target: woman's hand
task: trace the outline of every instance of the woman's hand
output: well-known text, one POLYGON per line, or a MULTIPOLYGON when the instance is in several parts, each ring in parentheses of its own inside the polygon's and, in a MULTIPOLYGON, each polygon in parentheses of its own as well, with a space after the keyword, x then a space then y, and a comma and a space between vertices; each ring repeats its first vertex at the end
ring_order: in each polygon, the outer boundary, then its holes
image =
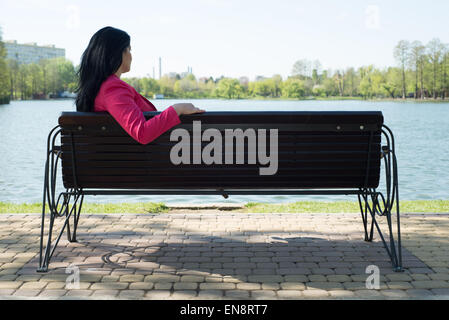
POLYGON ((188 114, 201 113, 205 112, 205 110, 194 107, 193 104, 189 103, 180 103, 172 105, 176 112, 177 112, 178 116, 184 114, 188 114))

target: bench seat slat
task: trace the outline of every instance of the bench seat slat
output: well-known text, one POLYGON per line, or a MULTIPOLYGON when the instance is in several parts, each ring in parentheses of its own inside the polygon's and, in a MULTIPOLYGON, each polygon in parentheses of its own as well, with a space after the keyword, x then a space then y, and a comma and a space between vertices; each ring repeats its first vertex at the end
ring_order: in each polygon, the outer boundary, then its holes
MULTIPOLYGON (((89 183, 88 189, 94 188, 113 189, 157 189, 161 188, 163 189, 186 188, 194 189, 199 188, 209 188, 213 189, 226 188, 246 189, 251 188, 255 189, 272 188, 279 188, 279 181, 272 182, 268 182, 261 184, 261 181, 248 182, 244 184, 220 182, 215 181, 210 183, 199 183, 195 185, 186 185, 182 182, 178 183, 172 183, 164 181, 158 181, 151 184, 149 182, 145 183, 137 182, 100 182, 96 181, 89 183)), ((282 182, 282 188, 299 189, 305 189, 312 188, 316 189, 347 188, 364 188, 364 182, 344 181, 338 180, 340 181, 326 181, 326 185, 321 181, 302 181, 301 183, 288 181, 282 182)), ((375 182, 370 180, 368 183, 368 187, 372 187, 375 182)), ((73 188, 73 182, 66 182, 71 183, 73 188)))
MULTIPOLYGON (((359 133, 355 135, 350 135, 346 132, 345 135, 337 134, 332 134, 298 135, 299 134, 294 135, 289 132, 286 133, 282 131, 278 133, 278 140, 279 144, 288 143, 325 143, 329 144, 334 143, 367 143, 370 135, 362 135, 359 133)), ((75 143, 82 143, 97 144, 101 145, 106 144, 113 144, 142 145, 128 136, 119 136, 105 135, 101 136, 89 135, 82 135, 74 134, 73 138, 75 143)), ((146 145, 149 146, 164 145, 168 144, 171 145, 175 142, 170 141, 170 137, 169 134, 163 134, 153 141, 146 145)), ((71 136, 63 133, 61 140, 63 144, 71 143, 71 136)), ((373 135, 373 143, 380 143, 381 139, 380 133, 373 135)))
MULTIPOLYGON (((302 152, 308 152, 319 151, 323 152, 344 151, 360 151, 367 148, 367 144, 359 143, 350 143, 346 144, 342 143, 319 143, 321 144, 306 143, 302 144, 298 143, 299 144, 282 144, 278 145, 279 152, 293 151, 302 152)), ((143 152, 148 154, 166 152, 176 144, 160 146, 156 145, 149 147, 145 147, 144 151, 142 146, 134 145, 99 145, 79 144, 75 144, 75 150, 78 152, 89 151, 97 153, 106 152, 113 152, 119 150, 123 152, 143 152)), ((72 146, 67 144, 62 146, 62 151, 71 152, 72 146)), ((202 149, 209 143, 202 143, 202 149)), ((243 149, 247 154, 247 146, 243 149)), ((372 147, 377 146, 373 142, 372 147)))

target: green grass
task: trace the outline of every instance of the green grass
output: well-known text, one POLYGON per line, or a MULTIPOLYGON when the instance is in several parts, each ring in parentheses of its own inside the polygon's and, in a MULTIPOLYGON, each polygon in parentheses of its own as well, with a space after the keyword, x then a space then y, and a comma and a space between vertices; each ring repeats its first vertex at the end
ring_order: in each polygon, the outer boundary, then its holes
MULTIPOLYGON (((342 201, 334 202, 299 201, 299 202, 280 204, 273 204, 255 203, 251 202, 246 204, 244 212, 259 212, 263 213, 267 212, 276 213, 284 212, 299 213, 317 213, 321 212, 326 213, 353 213, 360 212, 360 210, 358 202, 342 201)), ((442 213, 440 212, 449 213, 449 200, 417 200, 415 201, 400 201, 400 211, 404 213, 442 213)))
MULTIPOLYGON (((358 202, 343 201, 335 202, 301 201, 299 202, 280 204, 271 204, 250 202, 245 205, 243 209, 230 210, 236 212, 241 212, 278 213, 282 212, 301 213, 359 213, 359 206, 358 202)), ((143 202, 141 203, 109 203, 105 204, 87 203, 83 203, 83 212, 88 213, 170 213, 170 207, 160 202, 156 203, 152 202, 143 202)), ((449 200, 418 200, 416 201, 401 201, 400 211, 404 213, 449 213, 449 200)), ((41 213, 42 208, 40 203, 18 203, 0 202, 0 213, 41 213)))
MULTIPOLYGON (((163 203, 143 202, 141 203, 109 203, 105 204, 97 203, 83 203, 83 212, 90 213, 165 213, 169 211, 169 208, 163 203)), ((42 213, 42 203, 23 203, 15 204, 17 203, 0 202, 0 213, 42 213)))

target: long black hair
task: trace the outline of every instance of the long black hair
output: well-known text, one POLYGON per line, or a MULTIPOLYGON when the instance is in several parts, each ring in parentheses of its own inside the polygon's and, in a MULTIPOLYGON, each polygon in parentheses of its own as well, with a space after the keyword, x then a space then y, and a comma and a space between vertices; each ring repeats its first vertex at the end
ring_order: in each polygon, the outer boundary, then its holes
POLYGON ((124 31, 109 26, 101 29, 94 34, 82 56, 80 66, 77 72, 78 78, 78 82, 76 104, 77 111, 81 111, 86 112, 93 111, 94 107, 94 102, 102 83, 111 75, 115 73, 121 65, 123 53, 130 44, 130 36, 124 31))

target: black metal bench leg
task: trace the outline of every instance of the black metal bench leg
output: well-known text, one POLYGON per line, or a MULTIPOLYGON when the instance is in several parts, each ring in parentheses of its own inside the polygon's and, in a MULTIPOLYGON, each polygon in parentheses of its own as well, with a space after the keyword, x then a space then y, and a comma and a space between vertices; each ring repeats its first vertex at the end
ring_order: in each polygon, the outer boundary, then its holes
POLYGON ((374 224, 374 220, 372 217, 371 224, 369 235, 368 232, 368 204, 366 201, 366 195, 363 195, 363 202, 360 195, 358 195, 359 206, 360 208, 363 223, 365 236, 364 241, 368 242, 372 242, 373 238, 374 224))
POLYGON ((56 126, 50 133, 48 137, 47 148, 47 157, 45 165, 44 183, 42 209, 41 230, 39 261, 37 272, 47 272, 49 264, 61 237, 67 226, 68 238, 70 242, 76 242, 76 233, 84 195, 82 189, 66 189, 66 192, 61 192, 57 198, 55 197, 56 191, 56 180, 58 163, 60 158, 61 150, 59 146, 55 146, 55 141, 57 136, 62 130, 54 132, 60 126, 56 126), (56 238, 53 242, 53 230, 56 217, 64 217, 65 214, 65 220, 56 238), (47 205, 48 201, 48 209, 50 214, 47 238, 45 242, 45 220, 47 205), (70 229, 70 219, 73 214, 73 233, 70 229), (43 243, 46 242, 45 249, 43 243), (62 198, 62 204, 59 203, 62 198))
POLYGON ((69 242, 77 242, 77 236, 76 238, 77 232, 77 228, 80 215, 83 201, 84 195, 80 194, 81 193, 76 193, 75 197, 75 201, 70 211, 69 212, 69 207, 68 205, 66 209, 67 229, 67 238, 69 242), (69 219, 71 214, 73 214, 73 232, 71 232, 70 224, 69 219), (77 202, 80 197, 80 202, 78 206, 77 202))
MULTIPOLYGON (((395 242, 392 218, 392 213, 389 207, 385 208, 383 212, 379 212, 379 205, 377 202, 378 193, 374 190, 363 190, 359 196, 359 204, 361 211, 365 234, 365 241, 371 242, 373 239, 374 226, 376 228, 391 261, 394 271, 398 272, 402 271, 401 247, 400 236, 400 225, 398 220, 398 241, 395 242), (376 219, 377 213, 381 216, 385 216, 387 220, 388 234, 388 244, 376 219), (371 226, 368 233, 368 217, 371 217, 371 226), (372 201, 370 204, 370 197, 372 201)), ((399 210, 398 205, 396 210, 399 210)), ((399 220, 399 212, 398 214, 398 218, 399 220)))
POLYGON ((40 249, 39 264, 37 271, 38 272, 47 272, 48 270, 48 266, 50 258, 51 239, 52 235, 53 227, 55 218, 53 213, 51 211, 50 214, 49 231, 47 237, 47 243, 45 247, 45 253, 44 250, 44 232, 45 210, 45 202, 43 206, 41 229, 40 249))

